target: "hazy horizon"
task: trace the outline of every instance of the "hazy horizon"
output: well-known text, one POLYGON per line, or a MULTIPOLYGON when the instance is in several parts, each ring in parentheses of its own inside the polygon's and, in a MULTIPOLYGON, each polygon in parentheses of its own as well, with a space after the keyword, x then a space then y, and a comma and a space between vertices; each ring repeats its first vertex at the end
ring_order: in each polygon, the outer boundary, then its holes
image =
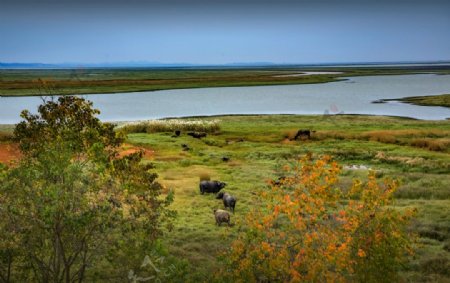
POLYGON ((148 61, 122 61, 100 62, 95 63, 87 62, 65 62, 57 63, 35 62, 12 62, 0 61, 0 69, 6 65, 37 65, 48 66, 51 68, 52 66, 57 67, 88 67, 92 66, 94 67, 99 66, 112 67, 116 66, 120 67, 124 66, 137 67, 141 66, 144 67, 148 66, 150 67, 154 66, 156 67, 160 66, 187 67, 207 67, 222 66, 227 67, 254 66, 258 67, 260 66, 264 67, 277 66, 326 66, 324 67, 333 66, 347 66, 358 65, 362 66, 371 65, 430 65, 443 65, 447 66, 450 65, 450 60, 435 60, 431 61, 400 61, 356 62, 330 62, 315 63, 313 62, 305 63, 263 62, 234 62, 217 64, 213 63, 207 64, 198 64, 186 62, 170 62, 148 61))
POLYGON ((0 5, 0 62, 11 63, 76 64, 158 63, 169 64, 213 65, 265 63, 282 64, 323 64, 391 62, 425 62, 450 60, 450 13, 450 2, 439 0, 362 1, 345 0, 341 1, 281 0, 206 1, 202 0, 189 1, 95 0, 33 0, 3 0, 0 5))

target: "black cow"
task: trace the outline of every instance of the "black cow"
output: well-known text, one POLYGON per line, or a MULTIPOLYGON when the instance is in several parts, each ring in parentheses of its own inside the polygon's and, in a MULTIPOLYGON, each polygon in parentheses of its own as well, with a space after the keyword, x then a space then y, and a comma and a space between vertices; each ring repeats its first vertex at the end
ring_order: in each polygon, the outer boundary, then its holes
POLYGON ((200 139, 207 136, 207 134, 203 132, 189 132, 186 134, 195 138, 200 139))
POLYGON ((201 194, 208 193, 217 193, 226 186, 226 183, 218 181, 201 181, 199 185, 200 190, 201 194))
POLYGON ((230 208, 230 209, 234 214, 235 207, 237 200, 237 198, 227 193, 221 192, 219 192, 216 198, 217 199, 222 199, 224 204, 225 208, 230 208))
POLYGON ((306 130, 299 130, 296 135, 295 134, 294 140, 297 140, 299 138, 302 140, 310 139, 311 137, 311 133, 313 133, 316 131, 306 130))

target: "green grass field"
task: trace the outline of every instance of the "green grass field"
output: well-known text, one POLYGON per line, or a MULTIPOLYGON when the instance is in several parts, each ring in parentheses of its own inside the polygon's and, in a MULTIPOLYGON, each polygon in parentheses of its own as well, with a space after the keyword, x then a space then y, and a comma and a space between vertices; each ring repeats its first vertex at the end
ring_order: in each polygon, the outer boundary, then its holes
POLYGON ((410 74, 425 73, 450 74, 449 67, 423 66, 425 67, 343 67, 311 68, 283 67, 245 68, 171 68, 150 69, 146 68, 122 69, 118 68, 102 69, 32 69, 28 70, 12 69, 0 69, 0 96, 36 96, 48 94, 77 94, 110 93, 145 91, 172 89, 212 87, 272 85, 318 83, 336 81, 349 76, 410 74), (306 71, 319 71, 342 72, 343 74, 320 74, 305 76, 284 76, 291 74, 297 74, 306 71), (39 79, 49 82, 48 86, 44 88, 39 79))
MULTIPOLYGON (((450 123, 446 121, 421 121, 403 118, 352 115, 324 116, 269 115, 265 116, 232 116, 201 118, 206 120, 219 119, 221 130, 200 140, 183 134, 177 138, 172 137, 173 132, 147 133, 129 133, 128 142, 154 151, 153 157, 147 161, 154 163, 161 183, 175 192, 175 201, 171 207, 178 212, 174 229, 163 238, 172 256, 188 263, 188 280, 193 281, 206 281, 219 264, 216 257, 219 252, 224 250, 237 234, 244 215, 253 207, 260 205, 255 193, 267 189, 266 181, 277 177, 281 166, 307 152, 333 155, 343 166, 364 165, 376 171, 380 178, 390 177, 399 179, 402 185, 397 192, 396 208, 417 207, 418 217, 411 225, 411 229, 419 235, 416 254, 402 272, 404 279, 413 282, 435 281, 448 282, 450 275, 450 123), (198 185, 201 176, 206 176, 229 183, 224 190, 236 195, 238 199, 235 213, 232 217, 233 227, 216 227, 211 210, 222 207, 222 203, 211 195, 200 195, 198 185), (298 129, 316 130, 310 141, 289 141, 298 129), (191 150, 184 151, 181 144, 187 144, 191 150), (221 157, 229 157, 230 161, 224 162, 221 157)), ((352 178, 367 178, 367 170, 357 170, 343 169, 340 183, 343 188, 350 186, 352 178)))

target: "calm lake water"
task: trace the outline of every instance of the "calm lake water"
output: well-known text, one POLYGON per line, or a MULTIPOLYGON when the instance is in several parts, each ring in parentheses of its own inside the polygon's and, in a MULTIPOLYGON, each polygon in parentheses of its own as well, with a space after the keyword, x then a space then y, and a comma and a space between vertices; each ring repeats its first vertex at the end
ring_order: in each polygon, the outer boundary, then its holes
MULTIPOLYGON (((450 93, 450 75, 421 74, 413 75, 350 77, 347 81, 318 84, 271 86, 213 88, 172 90, 113 94, 84 95, 82 96, 94 102, 94 106, 101 111, 100 118, 105 121, 128 121, 170 117, 228 114, 322 114, 326 113, 364 114, 402 116, 431 120, 442 120, 450 117, 450 109, 442 107, 435 107, 417 106, 396 102, 391 102, 383 104, 371 104, 376 99, 397 98, 409 96, 430 95, 450 93)), ((8 124, 20 121, 19 113, 23 109, 28 109, 32 112, 36 112, 36 108, 42 101, 37 97, 0 97, 0 124, 8 124)))

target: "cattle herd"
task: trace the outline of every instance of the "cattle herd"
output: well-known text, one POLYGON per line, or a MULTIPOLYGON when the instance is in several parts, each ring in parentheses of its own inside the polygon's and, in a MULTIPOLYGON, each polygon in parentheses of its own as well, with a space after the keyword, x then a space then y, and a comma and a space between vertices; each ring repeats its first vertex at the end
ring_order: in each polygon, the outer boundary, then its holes
MULTIPOLYGON (((215 209, 213 210, 216 222, 216 225, 220 226, 223 223, 227 223, 230 227, 230 214, 227 210, 229 209, 234 214, 237 198, 225 192, 220 192, 226 185, 226 183, 218 181, 212 181, 202 180, 199 185, 200 191, 202 195, 206 193, 212 193, 217 194, 215 199, 221 199, 223 203, 225 209, 215 209)), ((298 130, 293 140, 307 140, 311 138, 311 134, 315 132, 310 130, 298 130)), ((207 133, 189 132, 188 135, 199 139, 205 137, 207 133)), ((280 177, 278 180, 274 181, 276 185, 277 184, 281 183, 284 177, 280 177)), ((182 144, 183 150, 189 150, 188 145, 182 144)), ((229 157, 224 157, 221 159, 225 162, 229 161, 229 157)), ((176 131, 174 137, 180 136, 180 131, 176 131)))
POLYGON ((216 225, 220 226, 223 223, 227 223, 230 227, 230 214, 227 209, 234 213, 237 200, 237 198, 229 194, 230 193, 220 192, 226 185, 226 183, 218 181, 206 181, 201 181, 199 186, 201 194, 208 193, 213 193, 217 194, 215 199, 222 199, 225 209, 226 210, 220 209, 214 209, 214 214, 216 222, 216 225))

